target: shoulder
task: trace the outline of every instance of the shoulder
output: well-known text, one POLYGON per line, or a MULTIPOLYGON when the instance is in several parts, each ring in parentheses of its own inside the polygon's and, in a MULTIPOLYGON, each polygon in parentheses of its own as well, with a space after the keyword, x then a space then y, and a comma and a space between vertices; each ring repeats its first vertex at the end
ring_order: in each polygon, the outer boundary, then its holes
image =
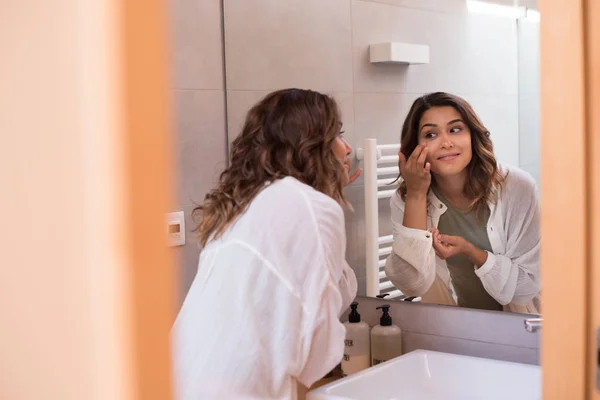
POLYGON ((500 172, 505 178, 504 187, 509 190, 514 189, 524 189, 530 191, 537 191, 537 185, 535 181, 531 175, 525 171, 517 167, 504 164, 500 164, 499 167, 500 172))
POLYGON ((518 167, 502 164, 498 166, 500 171, 505 178, 504 184, 502 190, 502 198, 508 200, 522 200, 526 198, 538 198, 538 190, 536 182, 530 174, 518 167))
POLYGON ((336 223, 343 223, 344 219, 344 214, 341 206, 332 198, 322 193, 292 177, 287 177, 270 184, 259 194, 255 200, 256 206, 276 218, 284 218, 289 223, 304 223, 311 219, 318 223, 330 221, 336 223))
POLYGON ((320 266, 326 265, 330 274, 335 277, 341 274, 342 265, 339 261, 344 257, 346 244, 344 211, 341 206, 332 198, 293 178, 287 177, 267 186, 256 199, 252 207, 256 210, 246 226, 251 229, 246 232, 250 236, 249 240, 257 244, 270 260, 276 260, 292 258, 294 262, 311 264, 311 268, 285 272, 293 275, 297 273, 301 275, 289 279, 296 282, 306 280, 308 275, 314 275, 316 280, 321 279, 323 270, 320 266))

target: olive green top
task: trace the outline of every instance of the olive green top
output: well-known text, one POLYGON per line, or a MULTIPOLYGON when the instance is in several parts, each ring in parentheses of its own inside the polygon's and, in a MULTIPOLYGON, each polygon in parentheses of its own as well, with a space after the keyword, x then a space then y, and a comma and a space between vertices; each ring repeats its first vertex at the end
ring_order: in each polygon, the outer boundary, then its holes
MULTIPOLYGON (((481 281, 475 272, 473 263, 466 257, 462 255, 457 255, 446 260, 452 282, 459 306, 479 309, 494 310, 500 310, 504 309, 485 289, 481 281)), ((474 210, 463 211, 456 208, 439 193, 436 189, 432 187, 434 193, 443 204, 447 205, 447 211, 439 218, 438 230, 443 234, 461 237, 482 250, 492 252, 491 244, 488 237, 486 225, 490 215, 489 207, 483 214, 482 219, 478 219, 474 210)))

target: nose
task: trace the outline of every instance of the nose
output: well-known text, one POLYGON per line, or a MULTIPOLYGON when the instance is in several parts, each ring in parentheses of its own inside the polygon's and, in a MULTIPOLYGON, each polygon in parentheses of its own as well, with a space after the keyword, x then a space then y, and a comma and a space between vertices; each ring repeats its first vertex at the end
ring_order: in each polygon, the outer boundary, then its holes
POLYGON ((441 133, 442 144, 442 148, 447 149, 454 147, 450 137, 450 135, 446 132, 442 132, 444 133, 441 133))
POLYGON ((346 151, 346 154, 347 156, 351 154, 352 152, 352 148, 345 139, 343 139, 346 151))

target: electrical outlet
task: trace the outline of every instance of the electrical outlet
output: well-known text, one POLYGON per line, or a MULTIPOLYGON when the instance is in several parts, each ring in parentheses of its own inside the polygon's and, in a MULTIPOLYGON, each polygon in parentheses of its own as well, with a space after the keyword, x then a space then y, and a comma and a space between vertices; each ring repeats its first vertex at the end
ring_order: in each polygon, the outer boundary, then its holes
POLYGON ((178 212, 167 213, 167 242, 169 247, 180 246, 185 244, 185 219, 183 210, 178 212))

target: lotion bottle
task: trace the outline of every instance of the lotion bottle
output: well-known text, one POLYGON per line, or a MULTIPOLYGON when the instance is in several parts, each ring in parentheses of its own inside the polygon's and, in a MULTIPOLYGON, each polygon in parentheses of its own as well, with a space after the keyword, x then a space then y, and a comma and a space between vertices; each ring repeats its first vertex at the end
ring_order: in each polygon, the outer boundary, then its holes
POLYGON ((375 309, 382 309, 383 313, 380 319, 380 324, 372 328, 371 333, 371 353, 372 365, 376 365, 380 363, 402 355, 402 350, 401 331, 399 327, 392 324, 392 319, 389 313, 390 305, 383 305, 375 309))

